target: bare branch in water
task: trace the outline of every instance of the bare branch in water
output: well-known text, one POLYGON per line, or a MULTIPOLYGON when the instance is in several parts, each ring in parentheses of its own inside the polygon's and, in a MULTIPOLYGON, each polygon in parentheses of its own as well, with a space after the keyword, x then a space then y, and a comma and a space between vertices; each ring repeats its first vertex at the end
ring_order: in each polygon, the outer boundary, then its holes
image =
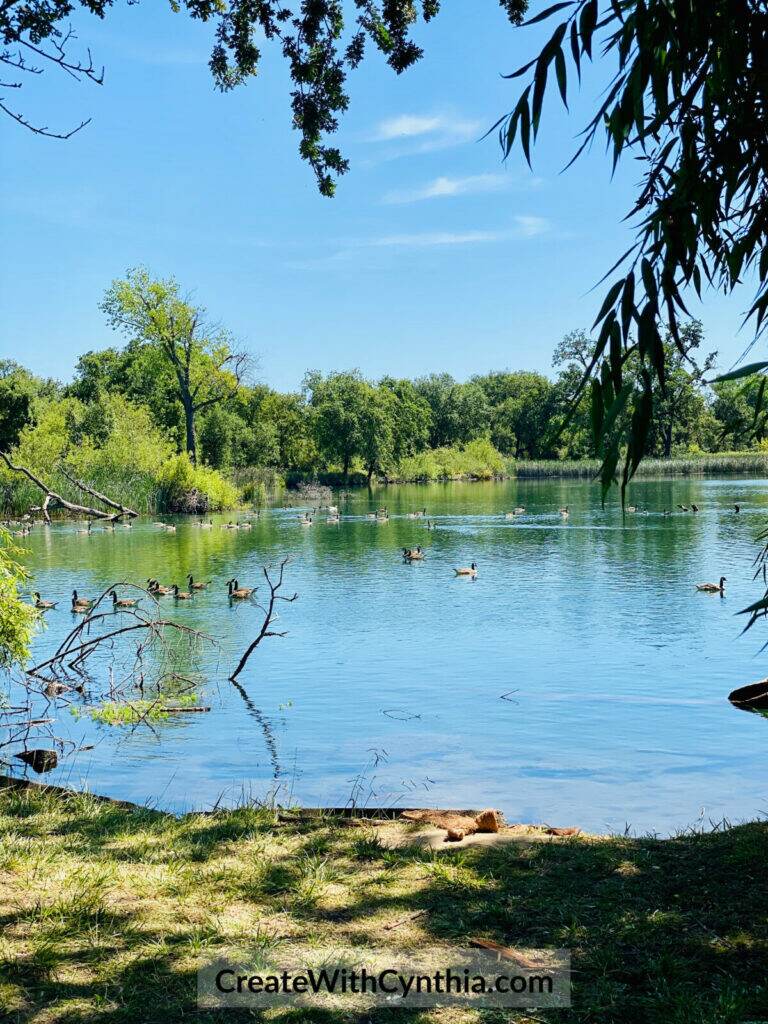
POLYGON ((263 568, 264 576, 270 591, 270 596, 266 605, 257 605, 264 613, 264 618, 259 633, 246 649, 237 666, 229 678, 230 682, 235 682, 247 663, 256 648, 265 637, 277 636, 282 637, 286 636, 286 631, 275 631, 270 628, 277 617, 275 606, 279 600, 290 604, 298 598, 298 592, 289 597, 279 594, 284 581, 284 571, 289 560, 286 556, 280 563, 277 580, 273 582, 270 576, 268 566, 263 568))

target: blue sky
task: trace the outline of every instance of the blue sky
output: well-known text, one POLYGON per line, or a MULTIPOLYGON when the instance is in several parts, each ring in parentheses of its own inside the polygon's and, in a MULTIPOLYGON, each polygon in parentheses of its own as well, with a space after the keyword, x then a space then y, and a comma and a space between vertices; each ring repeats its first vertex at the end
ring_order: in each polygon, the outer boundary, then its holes
MULTIPOLYGON (((11 100, 37 121, 62 129, 90 115, 92 124, 67 142, 45 140, 0 120, 0 243, 4 256, 0 282, 0 356, 14 358, 40 373, 67 379, 81 351, 119 343, 97 306, 110 280, 141 263, 160 276, 173 275, 258 358, 260 379, 283 390, 297 388, 306 370, 359 368, 371 377, 447 370, 460 379, 495 368, 550 368, 552 348, 567 330, 591 324, 602 293, 589 291, 631 238, 621 219, 628 208, 637 169, 630 162, 613 179, 601 146, 561 175, 601 80, 591 73, 568 117, 550 93, 531 172, 518 152, 503 164, 496 139, 477 140, 516 100, 521 83, 500 78, 533 56, 549 28, 513 29, 495 0, 471 4, 446 2, 438 20, 416 33, 427 54, 417 66, 397 78, 374 52, 350 78, 351 105, 337 140, 352 164, 332 201, 319 196, 310 170, 297 156, 297 134, 290 129, 289 82, 279 54, 266 48, 261 76, 227 96, 214 91, 207 67, 212 31, 160 5, 118 6, 104 22, 84 17, 75 23, 80 40, 107 69, 104 86, 78 85, 52 72, 11 100)), ((727 301, 715 295, 693 305, 724 368, 733 363, 750 338, 739 327, 749 288, 727 301)))

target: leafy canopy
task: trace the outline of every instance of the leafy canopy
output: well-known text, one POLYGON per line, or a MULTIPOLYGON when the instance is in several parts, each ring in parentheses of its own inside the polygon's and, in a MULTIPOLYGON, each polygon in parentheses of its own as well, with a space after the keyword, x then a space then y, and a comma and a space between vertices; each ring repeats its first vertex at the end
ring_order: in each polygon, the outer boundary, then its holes
MULTIPOLYGON (((667 324, 678 353, 687 358, 680 322, 688 316, 683 292, 691 286, 699 297, 706 284, 729 293, 748 276, 757 281, 756 296, 747 316, 760 334, 768 316, 768 193, 764 174, 768 163, 768 134, 765 129, 768 78, 765 56, 768 39, 768 4, 759 0, 712 0, 704 5, 693 0, 571 0, 550 6, 530 20, 529 25, 567 12, 538 56, 510 76, 530 79, 513 110, 496 124, 505 156, 518 141, 530 164, 532 144, 538 135, 547 88, 552 78, 564 104, 585 63, 598 54, 607 72, 604 92, 573 160, 603 132, 615 166, 623 156, 632 156, 644 170, 629 217, 637 227, 636 240, 605 277, 615 275, 594 323, 599 332, 580 388, 591 378, 594 433, 599 442, 630 402, 631 414, 626 438, 614 438, 604 451, 603 486, 610 486, 616 473, 622 444, 626 444, 621 493, 642 459, 651 426, 655 391, 666 391, 669 361, 661 323, 667 324), (641 388, 634 395, 628 389, 624 371, 635 353, 639 356, 641 388)), ((768 363, 759 363, 738 373, 768 369, 768 363)))
MULTIPOLYGON (((348 169, 348 161, 326 140, 338 127, 338 116, 348 108, 347 75, 363 58, 367 42, 373 45, 397 74, 412 66, 423 53, 409 36, 419 19, 429 23, 439 12, 440 0, 354 0, 354 6, 341 0, 169 0, 174 11, 215 26, 215 40, 209 64, 215 86, 225 92, 256 76, 262 65, 261 45, 277 44, 287 63, 292 85, 290 98, 293 126, 301 133, 300 153, 313 169, 322 195, 333 195, 336 178, 348 169)), ((84 57, 69 56, 73 35, 64 23, 80 8, 102 19, 107 18, 113 0, 11 0, 0 5, 0 70, 8 73, 0 87, 19 89, 26 78, 52 66, 71 76, 102 85, 104 74, 94 63, 89 49, 84 57)), ((0 96, 0 111, 36 133, 66 139, 89 123, 87 119, 68 131, 59 132, 34 124, 0 96)), ((498 0, 513 24, 519 24, 527 8, 527 0, 498 0)))

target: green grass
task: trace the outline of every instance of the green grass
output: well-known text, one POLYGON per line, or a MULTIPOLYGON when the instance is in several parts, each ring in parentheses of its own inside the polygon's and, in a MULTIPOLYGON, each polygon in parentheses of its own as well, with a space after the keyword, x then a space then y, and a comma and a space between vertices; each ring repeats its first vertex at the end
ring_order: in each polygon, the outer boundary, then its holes
MULTIPOLYGON (((256 961, 292 944, 317 950, 369 944, 399 950, 428 943, 462 944, 475 935, 519 947, 571 947, 574 967, 574 1004, 572 1010, 482 1013, 455 1010, 367 1012, 369 1022, 560 1022, 572 1024, 739 1024, 768 1018, 768 887, 765 883, 768 824, 755 823, 704 835, 688 834, 672 839, 588 838, 428 851, 412 846, 390 849, 372 827, 328 817, 279 819, 273 809, 256 807, 180 818, 59 791, 0 789, 0 1017, 11 1022, 87 1022, 233 1021, 232 1013, 195 1010, 195 970, 233 945, 247 947, 256 961), (417 910, 419 917, 392 927, 417 910)), ((346 1022, 359 1019, 342 1013, 307 1016, 274 1009, 260 1019, 346 1022)), ((395 825, 406 836, 413 830, 395 825)))

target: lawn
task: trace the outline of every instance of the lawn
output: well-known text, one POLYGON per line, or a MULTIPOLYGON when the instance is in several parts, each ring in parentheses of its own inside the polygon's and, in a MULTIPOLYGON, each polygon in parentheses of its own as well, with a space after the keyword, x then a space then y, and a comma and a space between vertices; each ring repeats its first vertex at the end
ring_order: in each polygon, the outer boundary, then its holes
POLYGON ((362 1016, 269 1010, 259 1019, 378 1022, 549 1021, 606 1024, 724 1024, 768 1019, 768 825, 763 822, 665 840, 618 837, 526 838, 501 844, 429 849, 417 844, 413 825, 397 823, 379 828, 370 822, 327 816, 314 818, 257 807, 180 817, 53 790, 0 788, 0 1018, 15 1022, 93 1021, 149 1023, 248 1019, 248 1012, 196 1010, 195 971, 225 948, 240 947, 265 953, 292 944, 318 949, 339 943, 404 949, 413 944, 465 945, 475 935, 520 948, 570 947, 575 971, 572 1009, 538 1011, 376 1010, 362 1016))

